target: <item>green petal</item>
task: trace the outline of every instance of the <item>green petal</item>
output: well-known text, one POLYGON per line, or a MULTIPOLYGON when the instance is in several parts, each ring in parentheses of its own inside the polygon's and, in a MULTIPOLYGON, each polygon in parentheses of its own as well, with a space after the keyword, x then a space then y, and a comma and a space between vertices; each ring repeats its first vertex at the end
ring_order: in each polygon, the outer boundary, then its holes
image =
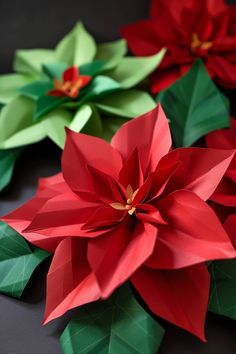
POLYGON ((49 256, 49 253, 35 247, 30 248, 25 240, 19 234, 4 223, 0 221, 0 292, 13 297, 20 298, 22 294, 24 289, 36 267, 45 259, 49 256))
POLYGON ((110 142, 110 141, 115 133, 116 133, 121 126, 127 122, 128 122, 129 119, 114 117, 104 117, 102 121, 103 127, 103 136, 106 141, 110 142))
POLYGON ((0 191, 2 191, 9 183, 12 177, 14 166, 17 159, 22 151, 22 149, 14 149, 10 150, 0 150, 0 191))
POLYGON ((82 23, 80 22, 76 24, 76 25, 69 34, 68 34, 60 41, 55 50, 57 61, 61 61, 66 63, 71 66, 72 65, 80 66, 81 65, 92 61, 96 53, 96 45, 94 40, 90 34, 86 31, 82 23))
POLYGON ((211 290, 209 304, 209 310, 217 314, 226 316, 235 320, 236 320, 236 260, 219 261, 211 263, 209 268, 211 276, 211 290))
POLYGON ((0 102, 4 104, 8 103, 18 94, 17 90, 21 87, 26 85, 33 80, 32 79, 32 78, 28 76, 19 74, 7 74, 5 75, 1 75, 0 78, 0 102))
POLYGON ((28 98, 22 96, 18 96, 15 98, 1 110, 0 115, 0 148, 2 148, 2 142, 3 142, 16 133, 24 129, 32 124, 32 118, 34 114, 35 109, 35 105, 34 101, 28 98))
POLYGON ((156 106, 155 102, 149 94, 143 91, 137 90, 124 90, 126 91, 121 91, 113 93, 96 101, 96 107, 103 112, 111 115, 115 115, 127 118, 133 118, 141 115, 152 109, 156 106))
POLYGON ((228 101, 218 89, 209 76, 201 60, 197 60, 189 71, 184 76, 179 79, 171 86, 162 92, 157 97, 157 101, 160 101, 166 114, 170 121, 170 127, 176 147, 184 146, 185 147, 190 146, 206 134, 219 128, 229 127, 229 106, 228 101))
POLYGON ((120 83, 123 88, 129 88, 133 87, 139 83, 143 80, 158 67, 162 60, 167 50, 163 49, 155 55, 147 57, 126 57, 122 59, 116 68, 108 72, 107 75, 114 79, 116 81, 120 83))
POLYGON ((98 136, 96 137, 101 137, 103 136, 103 132, 102 121, 100 115, 98 111, 94 105, 89 106, 92 108, 92 114, 87 122, 84 126, 82 130, 82 133, 89 135, 98 136))
POLYGON ((107 61, 107 63, 104 68, 106 70, 112 69, 118 65, 122 58, 126 55, 127 51, 127 45, 125 40, 121 39, 116 41, 97 45, 97 51, 95 59, 107 61))
POLYGON ((60 339, 61 344, 64 354, 76 354, 80 353, 87 354, 95 353, 110 354, 156 354, 163 339, 164 331, 160 325, 138 304, 127 285, 115 291, 117 292, 108 300, 97 302, 80 308, 76 317, 69 322, 60 339))
POLYGON ((48 78, 52 80, 52 79, 56 78, 61 81, 63 72, 67 69, 68 65, 64 63, 60 62, 53 62, 55 63, 44 64, 43 67, 43 71, 48 77, 48 78))
POLYGON ((51 81, 47 80, 37 80, 39 81, 35 81, 29 84, 19 88, 18 91, 21 94, 25 96, 36 100, 37 99, 44 95, 46 95, 47 92, 53 88, 53 85, 51 81))
POLYGON ((54 50, 44 49, 34 49, 32 50, 20 50, 16 51, 15 59, 14 62, 13 66, 15 71, 21 73, 25 74, 32 75, 36 78, 40 77, 42 73, 42 65, 46 63, 54 62, 55 60, 54 50))
POLYGON ((44 96, 39 97, 36 102, 36 110, 34 115, 34 119, 35 121, 54 110, 56 108, 60 106, 65 102, 67 101, 67 98, 61 97, 57 97, 44 95, 44 96))
POLYGON ((92 108, 88 105, 84 105, 80 107, 75 114, 69 126, 70 129, 76 132, 80 132, 85 125, 87 123, 93 112, 92 113, 92 108))

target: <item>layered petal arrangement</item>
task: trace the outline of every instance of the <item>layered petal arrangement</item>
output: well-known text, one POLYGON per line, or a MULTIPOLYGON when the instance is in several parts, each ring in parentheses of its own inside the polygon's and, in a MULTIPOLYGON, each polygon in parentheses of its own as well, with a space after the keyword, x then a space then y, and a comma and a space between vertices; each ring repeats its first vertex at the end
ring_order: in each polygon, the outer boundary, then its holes
MULTIPOLYGON (((225 174, 223 178, 215 191, 211 197, 211 199, 214 203, 212 205, 214 209, 217 213, 219 217, 222 221, 231 239, 236 247, 236 158, 234 157, 225 174)), ((236 120, 233 118, 231 118, 231 125, 229 129, 223 129, 210 133, 206 137, 206 143, 209 148, 219 148, 231 150, 236 148, 236 120)))
POLYGON ((214 192, 234 157, 234 151, 230 150, 195 148, 187 148, 171 149, 171 139, 168 122, 160 105, 152 111, 123 125, 114 136, 110 144, 98 138, 67 130, 67 139, 62 158, 62 173, 53 177, 41 180, 37 194, 33 199, 2 219, 30 242, 54 254, 47 280, 47 299, 45 315, 45 323, 63 314, 69 309, 101 298, 106 299, 123 283, 129 279, 144 301, 155 314, 189 331, 204 340, 204 325, 208 302, 210 278, 205 262, 217 259, 226 259, 236 257, 236 253, 228 236, 214 212, 206 202, 214 192))
POLYGON ((163 45, 168 49, 165 57, 159 68, 151 76, 151 88, 154 94, 164 89, 185 73, 197 58, 202 58, 210 76, 218 83, 227 88, 236 88, 236 27, 235 22, 236 6, 227 5, 224 0, 181 0, 183 1, 173 0, 168 1, 162 0, 152 0, 150 14, 150 18, 128 25, 122 29, 122 35, 127 40, 130 50, 136 55, 150 55, 156 53, 163 45))

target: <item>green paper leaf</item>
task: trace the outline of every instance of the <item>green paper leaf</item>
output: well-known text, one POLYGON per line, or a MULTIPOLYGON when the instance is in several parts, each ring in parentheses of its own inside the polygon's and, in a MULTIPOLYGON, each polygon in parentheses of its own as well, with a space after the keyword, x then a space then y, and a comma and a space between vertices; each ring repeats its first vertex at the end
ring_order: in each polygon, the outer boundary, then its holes
POLYGON ((55 78, 56 78, 59 80, 63 79, 62 78, 62 75, 64 71, 68 68, 68 65, 64 63, 60 62, 53 62, 55 63, 44 64, 43 67, 43 71, 51 80, 55 78))
POLYGON ((35 81, 18 89, 18 92, 23 95, 25 96, 36 100, 37 99, 44 95, 53 88, 53 84, 51 81, 47 80, 38 80, 40 81, 35 81))
POLYGON ((8 185, 11 180, 14 168, 15 163, 17 159, 22 151, 22 149, 13 149, 11 150, 0 150, 0 191, 1 191, 8 185))
POLYGON ((27 85, 31 80, 32 82, 32 78, 28 76, 19 74, 7 74, 5 75, 1 75, 0 78, 0 103, 6 104, 10 102, 18 93, 18 89, 23 86, 27 85))
POLYGON ((63 149, 65 142, 65 127, 70 125, 71 122, 73 118, 73 114, 67 110, 61 109, 56 109, 51 112, 42 120, 42 124, 44 131, 51 140, 61 148, 63 149))
POLYGON ((155 55, 147 57, 126 57, 122 59, 119 63, 117 67, 106 74, 112 78, 116 81, 119 82, 122 88, 129 88, 133 87, 139 83, 143 80, 158 67, 162 60, 167 50, 163 49, 155 55))
POLYGON ((79 66, 86 63, 90 62, 93 60, 96 53, 96 44, 94 40, 90 34, 86 31, 82 23, 80 22, 75 25, 75 26, 69 34, 68 34, 60 41, 55 50, 57 60, 68 64, 69 66, 74 65, 79 66))
POLYGON ((86 354, 96 353, 109 354, 156 354, 163 337, 164 331, 160 325, 138 304, 127 285, 115 291, 117 292, 108 300, 97 302, 80 308, 77 315, 68 325, 64 331, 60 339, 61 344, 64 354, 77 354, 81 353, 86 354))
POLYGON ((54 62, 55 58, 54 51, 49 49, 34 49, 32 50, 20 50, 16 51, 15 59, 14 62, 13 66, 15 71, 21 73, 25 74, 32 75, 36 78, 40 78, 42 73, 42 65, 46 63, 54 62))
POLYGON ((118 130, 122 125, 129 121, 129 119, 114 117, 104 117, 102 121, 103 125, 103 136, 106 141, 110 142, 113 136, 118 130))
POLYGON ((185 147, 190 146, 200 138, 210 132, 220 128, 229 127, 229 105, 227 99, 223 96, 209 76, 201 60, 197 60, 189 71, 184 76, 179 79, 171 86, 162 92, 157 96, 157 100, 160 101, 167 116, 170 120, 170 126, 176 147, 184 146, 185 147))
POLYGON ((0 221, 0 292, 4 294, 9 295, 13 297, 20 298, 23 292, 23 291, 36 267, 45 259, 49 256, 49 253, 35 247, 30 248, 25 240, 16 232, 12 229, 6 224, 0 221))
MULTIPOLYGON (((9 147, 2 146, 3 142, 9 138, 16 133, 17 133, 32 124, 32 119, 35 109, 35 102, 28 98, 22 96, 18 96, 15 98, 1 110, 0 115, 0 148, 7 148, 9 147)), ((15 146, 10 146, 13 147, 15 146)))
POLYGON ((209 268, 211 276, 211 291, 209 303, 209 310, 217 314, 226 316, 235 320, 236 320, 236 261, 234 258, 233 260, 221 261, 212 262, 209 268))
POLYGON ((91 107, 88 105, 84 105, 80 107, 79 108, 76 112, 69 126, 70 129, 76 132, 80 132, 90 118, 93 112, 91 107))
POLYGON ((36 101, 36 109, 34 117, 34 120, 37 120, 48 113, 49 113, 56 108, 60 106, 69 99, 65 98, 66 97, 59 97, 49 96, 45 95, 45 96, 38 97, 40 98, 36 101))
POLYGON ((84 134, 91 135, 99 137, 103 137, 103 130, 102 121, 100 115, 98 111, 94 105, 90 105, 90 106, 92 110, 92 114, 87 122, 84 126, 82 130, 83 135, 84 134))
POLYGON ((127 45, 125 40, 121 39, 116 41, 97 45, 97 51, 95 59, 100 60, 104 60, 107 62, 104 68, 105 70, 109 70, 112 69, 118 65, 122 58, 126 55, 127 51, 127 45))
POLYGON ((100 61, 96 60, 90 63, 84 64, 79 67, 80 74, 83 75, 94 76, 98 74, 103 71, 104 68, 106 64, 106 61, 98 60, 100 61))
POLYGON ((107 96, 102 98, 96 99, 96 107, 103 112, 111 115, 115 115, 127 118, 133 118, 141 115, 147 112, 152 109, 156 106, 155 102, 149 94, 143 91, 132 89, 134 90, 126 90, 113 93, 107 96))

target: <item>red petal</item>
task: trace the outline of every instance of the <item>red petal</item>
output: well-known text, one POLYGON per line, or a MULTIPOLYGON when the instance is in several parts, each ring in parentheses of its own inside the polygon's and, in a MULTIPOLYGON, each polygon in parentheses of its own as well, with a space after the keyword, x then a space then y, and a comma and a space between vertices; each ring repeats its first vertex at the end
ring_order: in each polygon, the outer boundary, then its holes
POLYGON ((140 187, 143 183, 143 175, 140 162, 138 151, 136 148, 131 155, 125 163, 119 174, 119 182, 123 185, 125 189, 130 185, 134 191, 140 187))
POLYGON ((120 152, 124 159, 127 160, 132 152, 136 149, 138 150, 140 161, 145 178, 146 174, 155 170, 158 162, 165 154, 169 152, 171 145, 171 137, 167 119, 160 105, 158 105, 155 109, 123 125, 115 135, 112 140, 111 145, 120 152), (141 138, 145 136, 145 139, 141 138))
POLYGON ((166 68, 162 69, 158 69, 153 73, 151 74, 150 79, 150 84, 152 93, 155 94, 167 88, 168 87, 183 75, 181 73, 178 65, 166 68))
POLYGON ((81 84, 80 88, 82 88, 88 85, 91 80, 92 80, 92 76, 86 76, 82 75, 84 76, 80 76, 81 84))
POLYGON ((46 308, 44 318, 44 324, 62 315, 69 310, 78 306, 97 300, 100 296, 100 291, 96 281, 95 277, 90 268, 86 258, 87 248, 87 242, 81 239, 67 238, 62 241, 56 250, 47 277, 47 287, 46 308))
POLYGON ((66 81, 72 82, 77 81, 77 80, 79 77, 79 72, 77 68, 78 67, 72 66, 68 68, 63 74, 63 82, 68 82, 66 81))
POLYGON ((131 217, 128 217, 125 222, 121 223, 116 229, 114 229, 103 237, 89 241, 88 252, 88 256, 89 262, 95 274, 101 290, 103 299, 104 298, 108 297, 113 291, 130 277, 145 261, 152 253, 156 239, 156 228, 148 224, 138 221, 134 227, 131 217))
POLYGON ((228 59, 226 55, 211 55, 207 64, 207 69, 209 65, 210 70, 214 73, 214 77, 217 82, 225 88, 234 89, 236 88, 236 64, 235 62, 231 62, 230 57, 228 59))
POLYGON ((169 160, 174 161, 174 159, 181 162, 181 163, 170 179, 165 189, 165 193, 169 193, 178 189, 186 189, 192 191, 205 200, 206 200, 212 195, 227 169, 235 153, 231 150, 225 151, 227 150, 208 149, 200 148, 180 148, 173 151, 162 159, 160 166, 163 164, 165 166, 169 160))
POLYGON ((232 207, 236 206, 236 181, 233 181, 225 176, 221 181, 215 192, 213 194, 210 199, 215 202, 226 206, 232 207))
POLYGON ((158 227, 158 237, 155 249, 152 255, 148 260, 146 264, 151 267, 155 268, 176 269, 185 267, 200 263, 217 259, 226 259, 236 257, 236 253, 225 231, 220 222, 211 208, 197 196, 191 192, 182 190, 175 192, 161 200, 157 205, 162 215, 164 215, 168 225, 158 227))
POLYGON ((48 97, 49 96, 61 97, 66 96, 65 92, 55 89, 53 89, 47 92, 48 97))
POLYGON ((231 240, 235 247, 236 249, 236 214, 234 214, 229 216, 224 224, 225 229, 229 236, 231 240))
POLYGON ((67 138, 65 148, 62 157, 62 169, 65 180, 74 192, 84 191, 93 191, 93 190, 87 165, 94 167, 107 174, 112 176, 113 178, 117 178, 122 165, 122 161, 118 152, 107 143, 101 139, 83 134, 76 133, 67 129, 67 138))
POLYGON ((82 229, 98 228, 103 227, 114 226, 116 225, 124 219, 124 211, 121 210, 117 210, 110 206, 106 206, 108 207, 102 207, 97 209, 89 220, 83 225, 82 229))
POLYGON ((204 327, 208 303, 209 289, 210 279, 208 271, 204 265, 198 265, 196 266, 190 267, 174 271, 153 270, 143 267, 140 269, 133 275, 131 280, 138 292, 146 303, 154 313, 168 321, 194 334, 205 342, 204 327))

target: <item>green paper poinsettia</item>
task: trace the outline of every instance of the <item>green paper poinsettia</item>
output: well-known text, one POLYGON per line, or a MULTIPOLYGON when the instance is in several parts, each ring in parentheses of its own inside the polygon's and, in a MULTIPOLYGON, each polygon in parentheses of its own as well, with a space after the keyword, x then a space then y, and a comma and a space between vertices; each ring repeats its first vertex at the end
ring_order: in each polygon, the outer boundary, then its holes
POLYGON ((47 137, 63 149, 65 138, 65 125, 78 132, 82 130, 88 134, 104 137, 108 140, 116 129, 127 119, 132 118, 146 112, 155 106, 155 102, 147 92, 137 89, 136 86, 146 78, 160 63, 165 53, 165 48, 153 56, 142 58, 126 56, 127 48, 125 40, 96 45, 94 38, 85 30, 82 23, 77 23, 70 33, 65 36, 53 50, 49 49, 20 50, 16 52, 14 63, 15 73, 0 76, 0 102, 3 106, 0 115, 0 173, 5 160, 13 162, 9 166, 9 177, 0 182, 0 190, 6 186, 10 179, 14 163, 19 153, 16 148, 38 142, 47 137))

